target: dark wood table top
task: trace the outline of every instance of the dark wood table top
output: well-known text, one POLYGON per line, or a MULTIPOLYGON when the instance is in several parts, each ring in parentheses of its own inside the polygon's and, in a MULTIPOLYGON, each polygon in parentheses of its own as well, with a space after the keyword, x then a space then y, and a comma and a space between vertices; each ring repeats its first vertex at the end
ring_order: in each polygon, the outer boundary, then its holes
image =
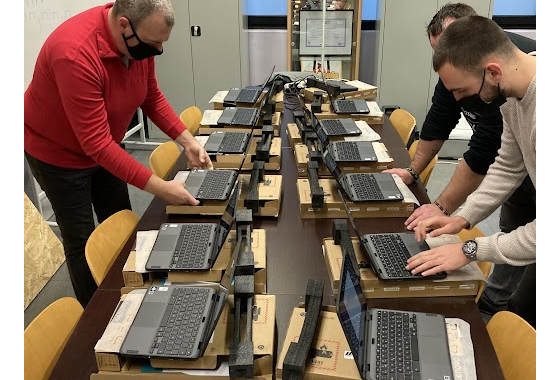
MULTIPOLYGON (((277 351, 281 350, 292 309, 303 301, 308 278, 322 279, 325 283, 323 305, 335 305, 321 248, 323 239, 331 236, 332 219, 301 219, 296 188, 297 173, 295 160, 287 138, 285 125, 292 120, 291 112, 286 111, 283 116, 281 132, 282 142, 282 198, 279 218, 256 217, 253 222, 254 228, 266 229, 267 247, 267 293, 277 295, 276 321, 278 334, 277 341, 277 351)), ((97 371, 93 348, 101 336, 118 301, 123 286, 122 269, 134 242, 134 234, 125 246, 88 306, 54 369, 51 379, 89 379, 90 374, 97 371)), ((484 324, 472 297, 435 297, 423 298, 368 299, 368 306, 440 313, 447 317, 461 318, 470 324, 477 370, 477 379, 482 380, 503 380, 503 376, 484 324)), ((218 221, 218 217, 166 215, 164 201, 155 197, 140 220, 138 230, 155 230, 164 222, 218 221)), ((395 129, 385 117, 384 125, 373 126, 394 158, 394 167, 406 167, 410 161, 407 150, 395 129)), ((404 231, 404 217, 392 218, 355 219, 361 233, 394 232, 404 231)), ((425 188, 419 183, 409 186, 421 204, 429 202, 425 188)), ((183 154, 170 174, 171 179, 179 170, 186 170, 186 159, 183 154)))

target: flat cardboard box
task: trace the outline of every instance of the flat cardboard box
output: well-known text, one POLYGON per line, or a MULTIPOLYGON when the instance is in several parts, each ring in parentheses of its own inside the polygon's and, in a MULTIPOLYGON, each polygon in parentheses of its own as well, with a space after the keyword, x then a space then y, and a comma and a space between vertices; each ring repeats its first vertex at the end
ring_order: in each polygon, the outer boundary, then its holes
MULTIPOLYGON (((352 355, 345 335, 340 324, 336 310, 333 306, 323 306, 317 327, 314 340, 310 352, 310 356, 305 369, 304 380, 361 380, 360 374, 352 355)), ((292 342, 297 342, 300 336, 305 317, 305 308, 301 305, 293 309, 283 346, 277 362, 276 375, 276 379, 282 379, 283 363, 290 344, 292 342)))
MULTIPOLYGON (((253 213, 253 216, 263 216, 278 217, 280 211, 281 199, 282 175, 275 175, 265 174, 262 181, 258 186, 260 207, 257 213, 253 213)), ((185 205, 166 205, 166 213, 171 214, 200 215, 216 215, 221 216, 224 212, 229 200, 223 201, 205 201, 197 206, 185 205)), ((243 181, 242 191, 238 208, 242 209, 245 208, 244 203, 246 196, 251 175, 242 173, 238 175, 238 179, 243 181)), ((189 171, 179 171, 173 179, 185 180, 189 171)))
MULTIPOLYGON (((224 245, 221 250, 216 262, 211 270, 206 272, 214 272, 212 279, 206 280, 205 278, 210 276, 210 274, 180 271, 168 272, 168 280, 173 283, 200 281, 220 282, 229 262, 231 255, 235 249, 236 237, 236 230, 231 230, 224 245), (223 260, 227 258, 225 262, 223 260)), ((252 242, 252 248, 254 256, 254 264, 255 272, 254 276, 255 286, 255 293, 262 294, 266 293, 267 276, 266 243, 266 229, 254 229, 251 234, 252 242)))
MULTIPOLYGON (((357 262, 360 267, 360 282, 365 298, 389 298, 412 297, 459 296, 476 296, 479 286, 484 286, 485 278, 476 263, 472 263, 458 271, 450 272, 445 280, 390 281, 383 281, 378 278, 371 266, 366 252, 361 248, 358 238, 353 237, 352 241, 357 262)), ((343 255, 340 246, 335 244, 333 238, 325 238, 323 242, 323 252, 334 296, 338 293, 338 289, 343 255)), ((435 239, 429 237, 426 241, 431 248, 444 244, 462 241, 455 235, 443 235, 435 239)))
MULTIPOLYGON (((367 101, 368 108, 370 109, 370 114, 336 114, 332 109, 330 103, 323 103, 321 106, 322 113, 314 113, 315 117, 320 120, 327 119, 350 118, 354 120, 362 120, 370 124, 383 124, 384 116, 378 105, 375 101, 367 101)), ((309 103, 305 105, 311 113, 311 105, 309 103)))
MULTIPOLYGON (((227 90, 223 91, 218 91, 210 101, 213 105, 213 110, 224 110, 224 105, 223 101, 228 92, 227 90)), ((273 96, 273 100, 275 100, 275 112, 283 112, 283 92, 280 92, 273 96)), ((262 99, 266 94, 266 92, 262 92, 258 99, 256 103, 245 103, 240 106, 244 107, 258 108, 262 99)))
MULTIPOLYGON (((244 154, 220 154, 218 155, 209 155, 214 169, 229 169, 238 170, 244 157, 244 154)), ((269 154, 269 160, 264 163, 264 169, 268 171, 279 171, 281 166, 281 137, 273 137, 271 143, 269 154)), ((261 140, 261 136, 255 137, 255 136, 250 140, 249 150, 243 166, 240 170, 252 170, 256 155, 257 145, 261 140)), ((205 145, 208 139, 208 135, 199 135, 195 137, 199 143, 203 146, 205 145)), ((188 162, 186 167, 190 170, 192 166, 190 162, 188 162)))
MULTIPOLYGON (((90 379, 117 379, 121 378, 162 379, 168 378, 175 379, 229 379, 229 374, 218 372, 214 375, 206 376, 199 372, 190 372, 196 369, 213 370, 219 362, 226 360, 229 353, 229 345, 233 340, 233 295, 229 296, 228 301, 216 326, 210 342, 203 357, 195 361, 182 361, 159 359, 155 360, 127 359, 118 354, 122 342, 137 312, 145 290, 141 289, 123 296, 116 309, 103 335, 94 348, 99 371, 91 375, 90 379), (184 370, 188 369, 190 374, 183 373, 165 372, 153 368, 172 368, 184 370)), ((274 295, 255 295, 255 305, 253 313, 253 339, 255 358, 255 370, 257 379, 271 379, 273 370, 272 359, 275 343, 274 335, 276 302, 274 295)), ((247 319, 242 316, 242 321, 247 319)), ((244 334, 244 328, 240 333, 244 334)))
MULTIPOLYGON (((378 158, 378 162, 339 162, 338 165, 342 173, 362 173, 381 172, 387 169, 393 168, 393 164, 394 160, 387 148, 383 143, 376 141, 372 141, 371 144, 378 158)), ((308 176, 307 170, 309 158, 309 151, 307 146, 302 144, 296 144, 294 147, 295 160, 297 165, 298 177, 305 178, 308 176)), ((319 163, 318 175, 323 178, 328 177, 332 178, 332 174, 328 169, 324 162, 319 163)))
MULTIPOLYGON (((208 135, 215 131, 227 129, 229 131, 241 131, 250 132, 253 128, 253 136, 262 136, 262 120, 260 120, 255 128, 240 126, 227 126, 218 125, 217 122, 223 111, 221 110, 205 110, 197 134, 200 135, 208 135)), ((275 137, 280 137, 281 112, 275 112, 272 118, 272 123, 275 137)))
MULTIPOLYGON (((353 91, 345 92, 334 98, 341 99, 344 97, 346 99, 364 99, 366 100, 375 99, 377 96, 378 87, 362 82, 358 80, 345 82, 358 88, 358 91, 353 91)), ((313 87, 303 88, 303 93, 306 101, 312 102, 314 98, 314 92, 319 91, 323 92, 323 102, 325 103, 329 101, 328 95, 325 91, 318 88, 313 87)))
MULTIPOLYGON (((321 209, 312 208, 310 184, 308 178, 298 178, 297 183, 298 195, 300 206, 300 214, 302 219, 323 218, 347 218, 343 203, 338 194, 338 185, 335 179, 319 178, 319 186, 323 187, 324 197, 324 207, 321 209)), ((403 201, 352 202, 347 200, 348 207, 354 218, 389 217, 407 217, 411 215, 414 210, 414 206, 419 204, 418 200, 406 185, 398 177, 394 175, 395 180, 404 197, 403 201)))

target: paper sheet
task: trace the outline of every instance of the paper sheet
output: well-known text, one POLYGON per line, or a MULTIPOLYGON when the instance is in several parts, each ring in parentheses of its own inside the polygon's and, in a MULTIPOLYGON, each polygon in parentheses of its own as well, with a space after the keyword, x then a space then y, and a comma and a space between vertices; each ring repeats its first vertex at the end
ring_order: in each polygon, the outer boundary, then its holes
POLYGON ((363 120, 355 121, 355 122, 358 127, 362 132, 361 135, 355 136, 348 136, 344 137, 344 141, 378 141, 381 139, 380 135, 376 132, 363 120))
MULTIPOLYGON (((412 202, 419 206, 420 206, 419 202, 415 196, 405 183, 402 180, 398 175, 394 174, 392 174, 393 177, 398 188, 401 192, 403 196, 403 200, 406 202, 412 202)), ((377 150, 376 153, 377 155, 377 150)))
POLYGON ((366 103, 370 111, 369 115, 378 117, 382 117, 383 115, 383 113, 379 107, 376 101, 367 101, 366 103))
POLYGON ((454 380, 477 380, 473 346, 470 332, 470 325, 464 320, 457 318, 446 318, 448 341, 454 375, 454 380))
POLYGON ((383 143, 377 142, 372 142, 372 147, 378 159, 378 162, 382 163, 389 162, 393 162, 394 160, 390 155, 389 151, 388 151, 383 143))
POLYGON ((213 102, 219 103, 223 103, 225 98, 227 95, 229 91, 218 91, 211 99, 209 102, 210 103, 215 103, 213 102))
POLYGON ((203 116, 200 122, 200 125, 206 126, 211 125, 215 125, 219 124, 217 122, 223 112, 223 110, 205 110, 203 114, 203 116))
POLYGON ((140 273, 147 273, 145 266, 149 255, 152 249, 158 234, 158 230, 151 230, 149 231, 138 231, 136 238, 136 247, 135 268, 135 272, 140 273))

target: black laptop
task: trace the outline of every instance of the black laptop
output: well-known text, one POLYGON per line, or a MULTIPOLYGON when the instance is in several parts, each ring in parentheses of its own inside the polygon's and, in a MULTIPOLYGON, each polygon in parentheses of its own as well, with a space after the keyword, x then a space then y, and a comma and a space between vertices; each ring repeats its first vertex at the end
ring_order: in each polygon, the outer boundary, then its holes
MULTIPOLYGON (((370 112, 369 108, 366 101, 362 99, 334 99, 329 88, 325 85, 328 96, 334 112, 336 114, 369 114, 370 112)), ((322 72, 321 73, 323 82, 325 81, 322 72)))
POLYGON ((160 227, 156 240, 146 262, 145 269, 149 271, 203 271, 211 269, 226 240, 227 236, 235 221, 235 217, 242 184, 239 180, 230 196, 229 202, 219 223, 163 223, 160 227))
POLYGON ((154 286, 148 288, 133 322, 120 348, 120 354, 124 356, 148 359, 155 358, 190 360, 195 360, 203 356, 209 342, 226 303, 230 288, 233 283, 235 266, 239 249, 238 245, 232 255, 226 271, 219 286, 213 286, 200 282, 154 286))
POLYGON ((223 131, 215 131, 210 134, 207 141, 204 146, 205 150, 209 155, 226 154, 240 154, 245 152, 249 141, 250 134, 249 132, 233 131, 223 131))
POLYGON ((241 107, 225 107, 221 115, 217 121, 217 125, 227 125, 250 126, 254 126, 257 122, 259 115, 259 109, 255 108, 241 107))
POLYGON ((274 65, 271 72, 267 77, 262 85, 256 86, 250 86, 240 89, 233 89, 229 90, 223 101, 225 103, 235 103, 233 104, 242 103, 255 103, 258 99, 260 95, 272 77, 275 69, 275 65, 274 65))
POLYGON ((389 379, 454 380, 453 369, 449 347, 445 317, 441 314, 377 308, 367 309, 367 303, 360 285, 359 275, 351 262, 348 255, 343 257, 336 304, 337 314, 362 380, 389 379))
POLYGON ((405 269, 409 258, 423 251, 431 249, 424 240, 420 242, 416 240, 414 232, 392 233, 360 234, 344 198, 339 189, 339 193, 349 220, 360 242, 361 247, 366 251, 370 262, 378 278, 387 281, 420 280, 435 280, 447 278, 446 272, 441 272, 428 276, 422 276, 421 273, 413 274, 409 271, 405 269))
POLYGON ((342 173, 331 153, 328 150, 322 153, 325 164, 336 180, 339 185, 352 202, 377 201, 402 201, 404 198, 395 181, 391 173, 342 173))
POLYGON ((321 141, 326 141, 330 137, 335 137, 358 136, 362 134, 362 132, 354 120, 350 118, 343 118, 341 119, 324 119, 318 121, 316 131, 321 141))
POLYGON ((333 141, 327 144, 326 148, 336 162, 377 162, 378 159, 371 141, 333 141))

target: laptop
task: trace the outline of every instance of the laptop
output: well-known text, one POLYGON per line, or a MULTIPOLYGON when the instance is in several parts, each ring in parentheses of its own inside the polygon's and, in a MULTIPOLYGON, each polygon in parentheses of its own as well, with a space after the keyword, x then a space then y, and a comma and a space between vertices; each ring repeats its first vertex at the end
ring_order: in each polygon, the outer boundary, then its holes
MULTIPOLYGON (((242 160, 238 170, 229 169, 194 169, 190 171, 184 183, 185 187, 194 198, 198 200, 225 200, 229 198, 236 181, 239 173, 247 157, 248 149, 246 149, 242 160)), ((249 138, 253 135, 251 132, 249 138)))
POLYGON ((336 162, 377 162, 378 160, 371 141, 334 141, 328 144, 326 148, 332 156, 336 162))
POLYGON ((223 101, 225 103, 255 103, 264 89, 267 85, 271 78, 273 74, 275 69, 275 65, 274 65, 271 72, 267 77, 262 85, 258 86, 248 86, 242 89, 233 89, 229 90, 223 101))
POLYGON ((225 242, 234 222, 242 184, 239 180, 230 196, 229 202, 218 224, 214 223, 163 223, 160 227, 156 240, 146 262, 145 269, 149 271, 202 271, 209 270, 213 265, 225 242))
POLYGON ((147 289, 135 318, 120 348, 120 355, 146 359, 157 358, 189 360, 199 359, 204 353, 227 301, 229 290, 234 280, 234 272, 239 248, 238 244, 232 255, 226 271, 219 286, 213 287, 202 282, 151 286, 147 289))
POLYGON ((250 132, 224 131, 214 131, 209 136, 207 141, 204 146, 205 149, 209 155, 224 154, 240 154, 245 152, 249 140, 250 132))
POLYGON ((366 300, 360 285, 360 279, 347 254, 343 259, 336 303, 337 314, 362 380, 384 379, 453 380, 454 376, 447 334, 445 317, 441 314, 374 308, 368 310, 366 300))
POLYGON ((441 272, 428 276, 422 276, 421 273, 413 274, 409 271, 405 269, 409 258, 423 251, 431 249, 424 240, 420 242, 416 240, 414 232, 392 233, 360 234, 344 198, 339 189, 339 194, 342 199, 343 204, 349 220, 360 242, 361 247, 365 250, 367 254, 372 267, 375 271, 378 278, 387 281, 426 280, 435 280, 447 278, 446 272, 441 272))
POLYGON ((354 120, 349 118, 344 118, 340 119, 329 119, 319 120, 316 130, 319 137, 322 141, 326 140, 330 137, 334 137, 357 136, 362 134, 362 132, 354 120))
POLYGON ((217 121, 217 125, 229 125, 250 126, 254 126, 258 120, 259 114, 259 109, 255 108, 241 107, 225 107, 221 115, 217 121))
POLYGON ((346 92, 358 91, 358 87, 349 84, 345 81, 340 80, 328 79, 325 81, 320 81, 315 78, 311 77, 307 79, 307 85, 310 87, 315 87, 327 91, 327 87, 336 94, 346 92))
POLYGON ((377 201, 402 201, 404 197, 398 188, 391 173, 342 173, 331 153, 327 149, 323 154, 323 159, 328 169, 333 175, 339 185, 352 202, 377 201))
MULTIPOLYGON (((333 99, 331 92, 325 84, 326 90, 327 93, 334 112, 336 114, 369 114, 370 112, 369 108, 366 101, 362 99, 333 99)), ((321 76, 324 84, 325 80, 322 71, 321 76)))

